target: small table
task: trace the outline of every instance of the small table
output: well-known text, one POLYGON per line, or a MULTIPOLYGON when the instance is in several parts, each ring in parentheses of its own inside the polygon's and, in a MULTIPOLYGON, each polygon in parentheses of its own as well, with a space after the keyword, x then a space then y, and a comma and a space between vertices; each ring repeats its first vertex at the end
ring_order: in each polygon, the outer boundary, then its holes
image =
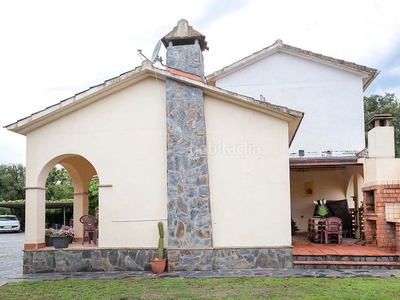
MULTIPOLYGON (((325 218, 311 217, 313 218, 309 218, 308 223, 308 239, 312 242, 316 243, 320 243, 321 241, 321 236, 323 225, 325 218)), ((336 236, 329 236, 328 240, 329 239, 332 239, 336 238, 337 240, 336 236)), ((342 227, 340 227, 340 235, 342 235, 342 227)))

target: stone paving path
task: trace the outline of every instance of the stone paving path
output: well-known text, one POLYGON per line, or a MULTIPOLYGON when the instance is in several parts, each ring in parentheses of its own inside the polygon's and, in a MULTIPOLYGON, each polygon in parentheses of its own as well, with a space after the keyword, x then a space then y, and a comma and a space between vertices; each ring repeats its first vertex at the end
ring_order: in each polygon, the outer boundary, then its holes
POLYGON ((13 278, 9 278, 9 281, 24 281, 57 280, 80 279, 84 280, 91 279, 111 279, 134 278, 210 278, 249 277, 265 277, 286 278, 290 277, 305 278, 343 278, 366 277, 374 277, 378 278, 393 277, 400 278, 400 270, 376 270, 372 269, 352 270, 311 269, 282 269, 278 270, 274 269, 238 269, 234 270, 195 271, 180 271, 156 275, 150 272, 92 272, 70 273, 51 273, 31 274, 19 276, 13 278))
POLYGON ((0 283, 15 278, 22 276, 23 251, 23 247, 24 243, 25 235, 24 233, 0 233, 0 283))
POLYGON ((8 234, 0 233, 0 286, 11 281, 30 281, 80 279, 84 280, 91 279, 107 279, 130 278, 215 278, 242 277, 274 277, 278 278, 297 277, 322 278, 340 278, 363 277, 375 277, 379 278, 392 277, 400 278, 400 270, 365 269, 347 269, 343 270, 323 269, 244 269, 224 270, 202 271, 178 271, 156 275, 150 272, 91 272, 69 273, 42 273, 22 275, 22 252, 24 240, 24 233, 8 234))

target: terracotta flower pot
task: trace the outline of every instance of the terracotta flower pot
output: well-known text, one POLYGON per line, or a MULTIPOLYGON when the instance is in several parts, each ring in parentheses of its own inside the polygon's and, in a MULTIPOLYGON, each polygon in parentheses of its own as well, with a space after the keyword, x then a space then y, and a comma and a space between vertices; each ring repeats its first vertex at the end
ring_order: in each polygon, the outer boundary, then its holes
POLYGON ((158 274, 160 274, 164 272, 166 267, 166 258, 159 259, 155 256, 152 256, 154 257, 150 259, 150 263, 153 273, 158 274))

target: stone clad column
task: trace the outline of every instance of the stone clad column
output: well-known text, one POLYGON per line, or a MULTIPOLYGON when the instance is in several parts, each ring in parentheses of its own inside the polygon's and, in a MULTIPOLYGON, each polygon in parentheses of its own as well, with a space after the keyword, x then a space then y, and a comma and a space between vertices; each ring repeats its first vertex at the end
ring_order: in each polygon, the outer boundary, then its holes
MULTIPOLYGON (((169 270, 203 270, 212 268, 212 229, 210 203, 209 176, 207 158, 206 134, 203 92, 201 88, 172 79, 167 79, 166 84, 167 149, 168 229, 168 258, 169 270)), ((177 75, 201 81, 204 81, 204 67, 202 51, 208 49, 205 36, 195 30, 184 20, 180 20, 175 28, 161 40, 167 48, 167 71, 177 75)))
POLYGON ((206 145, 206 134, 204 116, 203 95, 202 90, 173 80, 167 79, 167 152, 168 174, 168 247, 190 248, 195 247, 212 247, 211 235, 212 231, 210 205, 209 180, 206 145))

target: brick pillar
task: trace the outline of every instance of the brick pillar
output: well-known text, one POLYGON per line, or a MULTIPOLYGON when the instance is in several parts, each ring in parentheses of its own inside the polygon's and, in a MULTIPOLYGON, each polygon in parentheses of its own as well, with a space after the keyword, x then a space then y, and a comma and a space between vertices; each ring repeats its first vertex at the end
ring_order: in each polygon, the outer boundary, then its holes
POLYGON ((395 222, 396 237, 395 235, 396 245, 396 250, 397 254, 399 254, 400 256, 400 224, 398 221, 396 224, 395 222))
POLYGON ((397 223, 391 222, 387 222, 386 217, 385 205, 389 203, 395 203, 400 201, 400 184, 383 184, 381 185, 375 185, 363 188, 365 208, 364 213, 364 227, 366 243, 369 244, 376 244, 379 249, 390 250, 396 250, 397 246, 399 242, 396 227, 397 229, 397 223))

